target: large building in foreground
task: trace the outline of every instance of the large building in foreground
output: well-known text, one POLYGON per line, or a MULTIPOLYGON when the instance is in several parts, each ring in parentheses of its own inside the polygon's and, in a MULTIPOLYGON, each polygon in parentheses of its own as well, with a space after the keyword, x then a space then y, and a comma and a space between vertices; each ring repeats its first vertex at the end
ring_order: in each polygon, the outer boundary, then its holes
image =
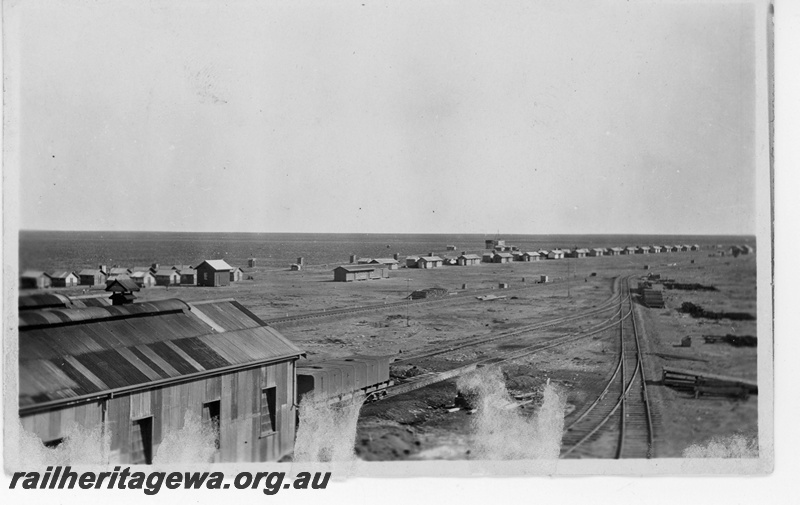
POLYGON ((274 461, 292 452, 295 432, 295 363, 303 352, 241 305, 233 300, 192 303, 173 299, 146 303, 76 308, 67 302, 63 308, 40 308, 28 306, 19 315, 19 413, 23 427, 52 447, 60 444, 73 422, 90 429, 104 424, 110 434, 110 464, 150 463, 167 433, 182 428, 188 411, 216 429, 217 449, 214 461, 226 462, 274 461))

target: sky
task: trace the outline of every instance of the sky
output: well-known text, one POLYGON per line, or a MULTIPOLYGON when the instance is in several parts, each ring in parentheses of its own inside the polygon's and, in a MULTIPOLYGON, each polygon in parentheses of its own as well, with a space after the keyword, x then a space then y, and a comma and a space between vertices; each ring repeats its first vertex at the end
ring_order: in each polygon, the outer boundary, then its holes
POLYGON ((22 229, 394 233, 585 233, 754 234, 756 226, 756 88, 753 7, 748 4, 619 2, 497 2, 393 1, 281 2, 51 1, 31 0, 5 7, 16 29, 8 42, 18 64, 6 70, 18 77, 19 224, 22 229))

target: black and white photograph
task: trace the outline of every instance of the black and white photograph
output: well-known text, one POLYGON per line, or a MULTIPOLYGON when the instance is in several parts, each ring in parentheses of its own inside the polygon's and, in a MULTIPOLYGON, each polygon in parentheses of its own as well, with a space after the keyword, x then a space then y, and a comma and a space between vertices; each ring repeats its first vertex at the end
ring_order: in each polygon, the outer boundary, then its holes
POLYGON ((231 489, 231 497, 316 492, 352 478, 595 475, 768 475, 774 468, 773 141, 774 8, 770 1, 303 1, 20 0, 3 2, 4 141, 4 427, 3 458, 9 489, 23 500, 27 489, 84 489, 127 489, 128 498, 173 492, 152 476, 164 469, 199 469, 178 488, 231 489))

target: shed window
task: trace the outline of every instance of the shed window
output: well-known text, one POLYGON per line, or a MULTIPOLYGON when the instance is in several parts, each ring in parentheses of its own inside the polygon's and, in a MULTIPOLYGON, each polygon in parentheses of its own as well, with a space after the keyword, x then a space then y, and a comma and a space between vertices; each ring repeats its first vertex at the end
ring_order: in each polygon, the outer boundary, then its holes
POLYGON ((63 443, 64 439, 62 438, 58 438, 50 440, 44 442, 44 446, 50 449, 54 449, 58 447, 63 443))
POLYGON ((261 408, 260 412, 261 416, 261 436, 268 435, 277 431, 276 424, 276 387, 262 389, 261 396, 261 408))
POLYGON ((211 426, 215 435, 215 447, 218 451, 220 448, 220 400, 209 402, 203 405, 202 418, 203 423, 211 426))
POLYGON ((153 420, 152 416, 133 421, 131 437, 131 463, 136 464, 152 464, 152 428, 153 420))

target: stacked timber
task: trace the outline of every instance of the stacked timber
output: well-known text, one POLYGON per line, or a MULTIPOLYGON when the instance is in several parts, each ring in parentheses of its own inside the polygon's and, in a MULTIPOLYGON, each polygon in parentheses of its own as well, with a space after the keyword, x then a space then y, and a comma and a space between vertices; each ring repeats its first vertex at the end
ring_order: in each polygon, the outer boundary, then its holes
POLYGON ((733 377, 669 367, 663 367, 662 374, 662 381, 664 385, 680 390, 692 392, 696 398, 702 395, 733 396, 744 399, 750 395, 758 393, 758 386, 756 382, 733 377))
POLYGON ((662 292, 654 289, 644 288, 642 291, 642 300, 645 306, 652 308, 664 308, 665 305, 662 292))

